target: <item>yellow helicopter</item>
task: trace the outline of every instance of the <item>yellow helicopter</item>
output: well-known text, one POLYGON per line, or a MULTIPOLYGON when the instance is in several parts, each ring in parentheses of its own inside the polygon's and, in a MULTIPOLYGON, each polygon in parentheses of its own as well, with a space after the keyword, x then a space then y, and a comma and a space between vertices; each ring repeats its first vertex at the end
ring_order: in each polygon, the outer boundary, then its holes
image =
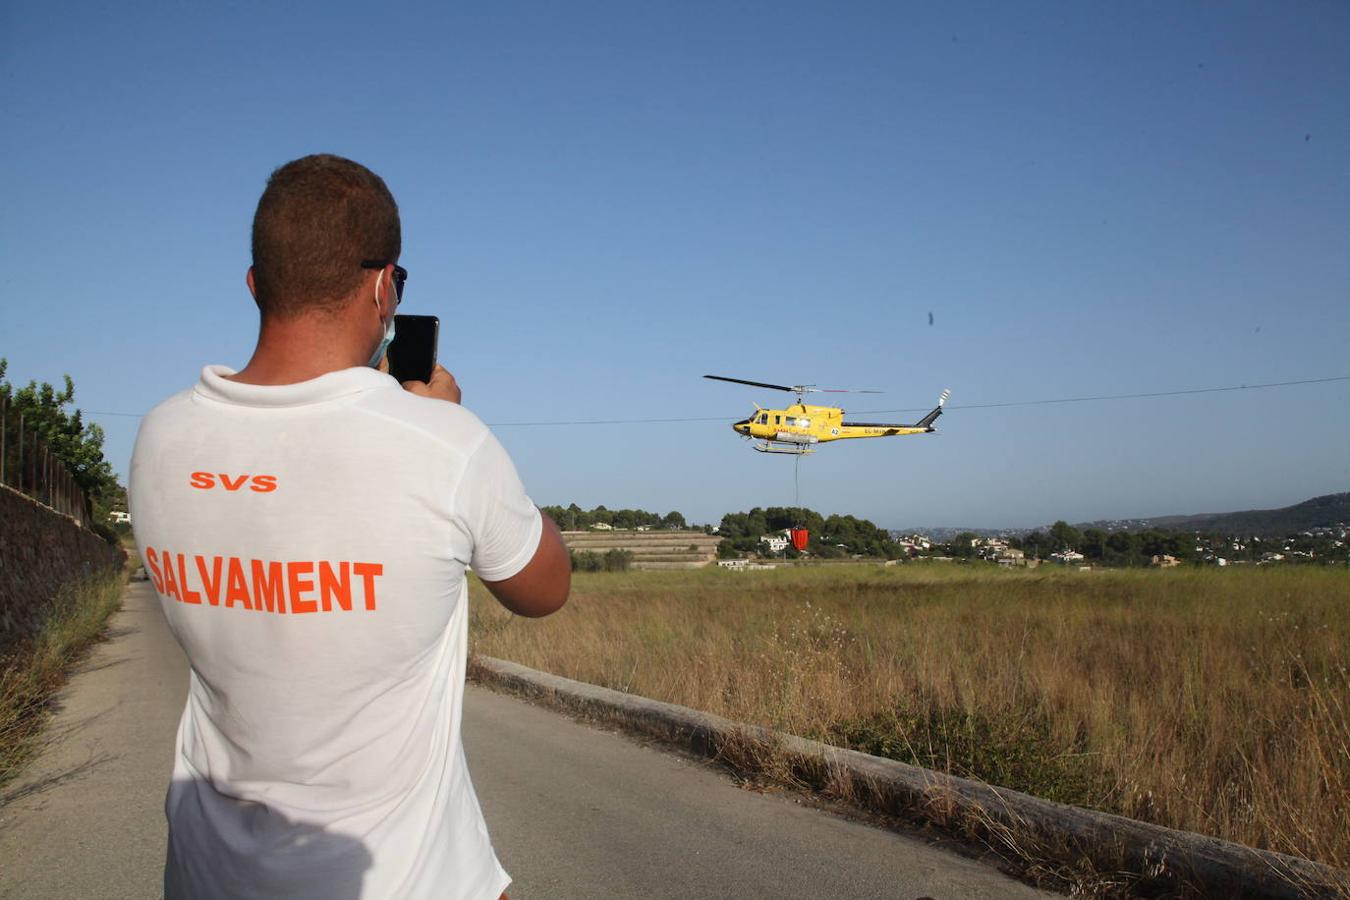
POLYGON ((704 375, 709 379, 795 393, 798 401, 785 409, 765 409, 756 404, 756 414, 732 424, 732 428, 746 438, 761 439, 762 443, 754 444, 754 450, 766 453, 801 455, 814 453, 814 445, 836 440, 919 434, 935 432, 933 424, 942 413, 951 391, 943 389, 936 407, 914 424, 847 422, 842 408, 804 404, 803 399, 807 393, 882 393, 874 390, 855 390, 825 389, 810 385, 787 386, 713 375, 704 375))

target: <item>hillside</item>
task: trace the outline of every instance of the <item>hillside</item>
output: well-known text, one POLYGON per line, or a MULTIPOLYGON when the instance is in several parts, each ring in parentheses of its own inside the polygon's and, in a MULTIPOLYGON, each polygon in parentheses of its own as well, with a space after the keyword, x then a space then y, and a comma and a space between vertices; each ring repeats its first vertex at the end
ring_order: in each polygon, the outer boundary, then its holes
POLYGON ((626 550, 633 554, 632 565, 633 569, 682 569, 706 567, 716 559, 717 546, 723 538, 691 530, 655 530, 642 532, 626 530, 602 530, 598 531, 563 531, 562 536, 569 550, 576 552, 590 552, 602 554, 612 549, 626 550))
POLYGON ((1316 497, 1288 507, 1274 509, 1164 516, 1151 518, 1083 523, 1079 528, 1095 527, 1110 530, 1140 530, 1150 528, 1185 531, 1277 537, 1321 527, 1327 527, 1350 522, 1350 492, 1316 497))

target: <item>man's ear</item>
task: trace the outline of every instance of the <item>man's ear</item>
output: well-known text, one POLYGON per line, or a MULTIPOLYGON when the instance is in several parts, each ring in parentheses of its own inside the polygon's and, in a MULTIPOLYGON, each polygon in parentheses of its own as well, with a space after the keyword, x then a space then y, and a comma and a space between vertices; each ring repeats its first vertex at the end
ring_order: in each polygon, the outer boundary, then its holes
POLYGON ((251 266, 247 271, 246 278, 246 283, 251 295, 257 302, 257 294, 255 284, 253 269, 251 266))
POLYGON ((387 268, 377 271, 375 284, 380 288, 378 292, 380 303, 378 308, 381 316, 385 315, 386 309, 389 316, 394 316, 397 306, 396 293, 393 287, 392 275, 387 275, 391 269, 387 268))

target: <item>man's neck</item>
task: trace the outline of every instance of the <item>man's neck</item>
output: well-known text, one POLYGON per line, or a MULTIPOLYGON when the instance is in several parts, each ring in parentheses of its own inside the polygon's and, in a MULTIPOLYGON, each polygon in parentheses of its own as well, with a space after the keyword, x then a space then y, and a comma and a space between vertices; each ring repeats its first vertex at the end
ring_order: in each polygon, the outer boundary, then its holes
POLYGON ((338 316, 312 315, 282 320, 264 317, 255 351, 248 364, 228 379, 242 383, 260 385, 281 385, 308 381, 330 372, 365 365, 371 348, 358 347, 359 341, 353 341, 353 330, 338 316))

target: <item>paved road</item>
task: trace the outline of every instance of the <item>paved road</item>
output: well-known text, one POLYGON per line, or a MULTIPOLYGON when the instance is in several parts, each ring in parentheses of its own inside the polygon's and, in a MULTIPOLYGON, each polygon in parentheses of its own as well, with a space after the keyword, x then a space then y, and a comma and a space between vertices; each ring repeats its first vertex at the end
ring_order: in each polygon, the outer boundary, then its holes
MULTIPOLYGON (((981 864, 903 836, 855 823, 779 796, 746 792, 701 762, 670 754, 501 695, 471 687, 466 704, 464 733, 471 769, 499 856, 514 879, 512 899, 627 897, 871 897, 902 898, 1029 897, 1041 895, 981 864)), ((124 608, 113 620, 113 640, 100 646, 66 691, 45 753, 23 778, 0 795, 0 897, 158 897, 165 838, 161 799, 171 769, 170 750, 185 687, 184 663, 144 582, 130 586, 124 608)))

